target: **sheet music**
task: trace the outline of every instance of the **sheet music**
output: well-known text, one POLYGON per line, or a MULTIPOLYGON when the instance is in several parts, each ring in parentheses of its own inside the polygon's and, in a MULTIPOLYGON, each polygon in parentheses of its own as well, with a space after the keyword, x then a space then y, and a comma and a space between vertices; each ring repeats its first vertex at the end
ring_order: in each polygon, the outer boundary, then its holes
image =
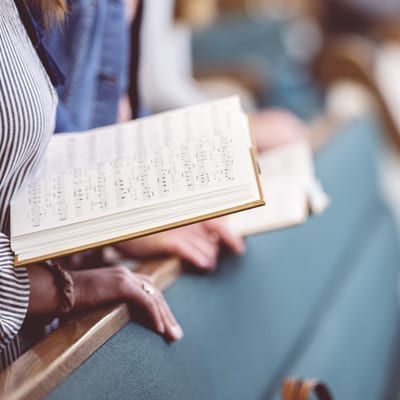
POLYGON ((48 148, 44 160, 31 183, 14 198, 12 205, 12 235, 19 235, 107 215, 125 210, 154 205, 166 201, 172 201, 194 193, 199 194, 247 182, 254 173, 242 166, 252 164, 244 161, 243 157, 250 157, 250 152, 243 152, 243 146, 248 146, 248 136, 243 134, 244 118, 237 97, 228 100, 219 101, 168 113, 120 125, 99 129, 94 132, 54 136, 48 148))
MULTIPOLYGON (((83 133, 58 134, 53 136, 50 142, 45 155, 36 173, 35 178, 58 174, 77 167, 88 167, 94 164, 114 160, 122 157, 160 151, 165 148, 174 145, 179 145, 208 137, 227 137, 232 139, 239 138, 243 139, 243 130, 248 131, 248 124, 241 108, 239 99, 235 96, 230 98, 190 107, 136 120, 130 122, 97 129, 83 133)), ((251 148, 249 135, 247 135, 247 146, 251 148)))

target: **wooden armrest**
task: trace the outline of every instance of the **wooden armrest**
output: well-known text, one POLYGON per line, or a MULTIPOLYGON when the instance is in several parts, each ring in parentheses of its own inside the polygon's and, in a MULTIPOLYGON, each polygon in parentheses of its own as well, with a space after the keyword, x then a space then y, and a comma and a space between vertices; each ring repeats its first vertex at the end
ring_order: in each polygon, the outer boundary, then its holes
POLYGON ((375 69, 377 57, 377 48, 374 42, 358 36, 347 35, 345 36, 339 36, 327 44, 316 62, 315 71, 318 78, 326 85, 331 85, 337 81, 350 80, 362 85, 372 96, 376 102, 379 114, 385 127, 385 133, 396 150, 400 152, 400 126, 397 125, 394 119, 387 100, 387 94, 382 91, 378 84, 375 74, 375 69))
POLYGON ((217 0, 220 12, 232 12, 240 10, 256 9, 275 9, 278 7, 284 10, 286 9, 291 15, 296 14, 306 14, 314 16, 320 12, 321 5, 319 0, 217 0))
POLYGON ((176 22, 181 23, 193 27, 201 27, 207 25, 213 21, 217 15, 217 5, 215 0, 193 0, 189 1, 185 0, 175 0, 175 8, 174 17, 176 22))
MULTIPOLYGON (((9 400, 26 399, 30 400, 43 398, 60 383, 74 370, 78 367, 105 342, 131 320, 128 304, 116 304, 73 316, 22 356, 0 374, 0 398, 9 400)), ((181 261, 175 257, 141 264, 135 271, 146 274, 153 277, 156 288, 165 289, 169 286, 178 278, 182 271, 181 261)))
POLYGON ((265 71, 261 71, 257 68, 246 65, 238 65, 234 66, 222 65, 224 66, 204 67, 196 67, 194 71, 194 78, 199 81, 218 81, 219 79, 223 81, 231 81, 248 92, 259 102, 261 101, 262 97, 265 93, 266 87, 268 83, 263 75, 265 75, 265 71))

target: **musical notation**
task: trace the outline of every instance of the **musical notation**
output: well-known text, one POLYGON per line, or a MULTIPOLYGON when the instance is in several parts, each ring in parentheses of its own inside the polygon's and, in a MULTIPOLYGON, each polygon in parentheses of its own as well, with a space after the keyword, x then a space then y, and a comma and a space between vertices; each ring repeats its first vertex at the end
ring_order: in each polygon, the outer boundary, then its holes
POLYGON ((51 140, 43 162, 28 187, 28 211, 20 225, 41 229, 57 226, 65 221, 71 223, 129 209, 181 198, 206 191, 228 186, 240 179, 242 171, 236 154, 243 154, 242 150, 235 150, 234 145, 243 147, 243 142, 233 140, 236 132, 241 132, 234 127, 244 122, 228 108, 217 103, 200 108, 195 113, 191 110, 167 113, 161 117, 152 117, 125 124, 108 127, 84 133, 57 135, 51 140))

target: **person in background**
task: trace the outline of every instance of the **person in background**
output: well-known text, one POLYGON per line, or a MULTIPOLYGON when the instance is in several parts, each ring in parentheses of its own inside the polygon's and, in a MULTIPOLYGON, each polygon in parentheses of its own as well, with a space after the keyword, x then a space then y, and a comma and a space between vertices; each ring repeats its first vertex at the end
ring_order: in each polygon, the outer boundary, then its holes
MULTIPOLYGON (((192 55, 191 48, 191 28, 186 21, 175 21, 176 0, 146 0, 143 4, 144 8, 141 41, 141 52, 139 74, 139 90, 144 110, 148 112, 158 112, 189 105, 209 100, 214 96, 220 97, 237 93, 240 89, 236 86, 214 91, 212 95, 206 91, 202 87, 193 77, 192 55)), ((300 140, 306 140, 308 132, 306 125, 292 113, 279 109, 260 110, 250 110, 250 120, 257 147, 259 152, 300 140)), ((180 1, 185 8, 186 19, 191 21, 193 25, 202 26, 207 24, 212 20, 218 0, 195 0, 191 2, 180 1)))
POLYGON ((321 16, 323 29, 327 35, 349 33, 354 33, 368 36, 375 33, 383 28, 390 26, 398 27, 398 22, 400 18, 400 3, 396 0, 385 0, 381 1, 367 0, 327 0, 321 7, 321 16))
POLYGON ((397 18, 400 14, 400 3, 395 0, 383 0, 379 1, 371 0, 335 0, 336 3, 341 3, 352 7, 372 17, 377 18, 397 18))

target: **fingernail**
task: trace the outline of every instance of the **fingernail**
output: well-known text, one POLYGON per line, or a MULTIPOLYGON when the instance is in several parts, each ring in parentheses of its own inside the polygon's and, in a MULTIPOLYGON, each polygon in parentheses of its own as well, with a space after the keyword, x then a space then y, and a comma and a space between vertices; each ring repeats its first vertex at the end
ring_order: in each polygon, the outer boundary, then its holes
POLYGON ((158 329, 160 334, 164 334, 165 332, 165 328, 164 324, 160 323, 158 329))
POLYGON ((199 265, 204 268, 207 268, 210 264, 210 260, 206 258, 199 258, 199 265))
POLYGON ((245 253, 246 249, 245 245, 242 241, 238 247, 239 254, 241 254, 245 253))
POLYGON ((182 339, 184 335, 182 329, 179 325, 175 325, 172 329, 173 335, 176 340, 178 340, 182 339))

